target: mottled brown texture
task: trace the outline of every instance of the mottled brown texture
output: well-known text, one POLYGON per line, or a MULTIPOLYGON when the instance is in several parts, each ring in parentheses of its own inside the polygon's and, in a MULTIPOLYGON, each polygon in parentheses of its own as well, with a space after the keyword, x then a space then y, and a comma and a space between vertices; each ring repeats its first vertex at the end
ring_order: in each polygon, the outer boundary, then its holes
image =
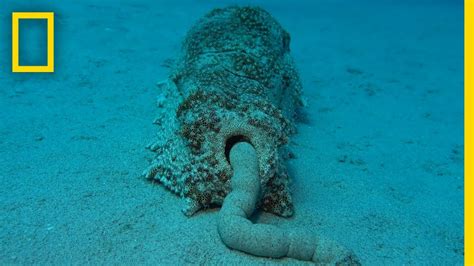
POLYGON ((290 36, 265 10, 253 7, 231 7, 223 9, 215 9, 198 21, 188 33, 183 45, 182 54, 168 80, 160 85, 164 92, 159 102, 160 115, 156 122, 160 128, 158 141, 149 146, 157 154, 149 169, 144 172, 147 178, 158 180, 173 191, 186 198, 188 202, 186 213, 191 214, 200 209, 214 205, 221 205, 225 196, 229 193, 232 170, 226 157, 226 142, 231 138, 242 138, 250 142, 257 149, 259 164, 259 172, 262 188, 262 195, 258 205, 264 210, 283 216, 291 216, 294 210, 288 186, 289 180, 281 154, 284 146, 295 129, 294 118, 296 108, 301 105, 300 94, 301 88, 300 81, 289 53, 290 36))

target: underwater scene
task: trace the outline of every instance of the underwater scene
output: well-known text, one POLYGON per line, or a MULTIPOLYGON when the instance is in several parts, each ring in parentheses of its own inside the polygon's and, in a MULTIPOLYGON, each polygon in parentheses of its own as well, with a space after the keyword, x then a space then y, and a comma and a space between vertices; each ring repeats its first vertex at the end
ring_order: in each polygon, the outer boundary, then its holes
POLYGON ((262 1, 80 0, 76 1, 8 0, 0 2, 0 207, 0 265, 8 265, 436 265, 463 265, 464 255, 464 2, 460 0, 374 0, 262 1))

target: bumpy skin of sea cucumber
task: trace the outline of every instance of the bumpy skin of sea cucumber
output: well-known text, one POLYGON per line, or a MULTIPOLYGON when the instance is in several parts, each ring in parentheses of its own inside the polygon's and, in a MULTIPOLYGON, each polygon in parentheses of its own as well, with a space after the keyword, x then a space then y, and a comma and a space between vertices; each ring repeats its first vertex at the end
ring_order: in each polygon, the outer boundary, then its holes
POLYGON ((251 216, 254 211, 260 190, 260 181, 258 175, 257 153, 249 143, 239 142, 232 147, 230 153, 230 162, 234 170, 231 183, 232 190, 226 198, 219 213, 218 230, 221 239, 228 247, 258 256, 277 258, 290 257, 301 260, 310 261, 324 265, 361 265, 356 256, 351 252, 333 241, 322 238, 310 232, 300 229, 284 230, 272 225, 262 224, 254 224, 246 218, 251 216))
POLYGON ((189 215, 200 209, 215 205, 221 205, 226 196, 230 191, 230 177, 234 174, 227 159, 230 144, 239 140, 246 140, 254 146, 258 155, 259 175, 262 192, 257 202, 258 208, 284 217, 293 215, 293 206, 289 189, 289 178, 284 164, 286 145, 290 136, 295 130, 294 121, 295 111, 301 104, 300 94, 301 84, 289 52, 290 36, 270 14, 260 8, 250 7, 231 7, 213 10, 195 24, 188 33, 184 42, 181 57, 177 60, 169 79, 158 86, 163 91, 158 100, 159 115, 155 122, 159 127, 158 140, 148 147, 157 154, 144 174, 147 178, 161 182, 168 188, 186 199, 188 204, 184 212, 189 215))

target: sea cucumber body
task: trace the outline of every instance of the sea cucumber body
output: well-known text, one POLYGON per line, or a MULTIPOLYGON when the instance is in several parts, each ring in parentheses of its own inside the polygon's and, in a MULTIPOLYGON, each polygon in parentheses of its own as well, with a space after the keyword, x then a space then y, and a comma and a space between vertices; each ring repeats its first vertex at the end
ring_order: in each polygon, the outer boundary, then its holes
POLYGON ((263 191, 258 204, 263 210, 283 216, 290 216, 294 212, 288 186, 289 180, 284 163, 284 148, 291 134, 295 132, 294 119, 296 110, 301 104, 300 94, 301 86, 293 61, 289 53, 290 36, 267 12, 259 8, 249 7, 230 7, 223 9, 215 9, 198 21, 188 33, 183 45, 182 53, 175 66, 168 81, 160 86, 163 91, 163 97, 159 99, 160 114, 155 122, 160 128, 157 141, 149 146, 156 154, 151 166, 144 172, 148 178, 158 180, 171 190, 186 198, 188 202, 187 213, 191 214, 200 209, 215 205, 221 205, 230 188, 230 179, 232 171, 226 154, 232 142, 243 140, 250 142, 256 149, 259 159, 259 174, 263 191))

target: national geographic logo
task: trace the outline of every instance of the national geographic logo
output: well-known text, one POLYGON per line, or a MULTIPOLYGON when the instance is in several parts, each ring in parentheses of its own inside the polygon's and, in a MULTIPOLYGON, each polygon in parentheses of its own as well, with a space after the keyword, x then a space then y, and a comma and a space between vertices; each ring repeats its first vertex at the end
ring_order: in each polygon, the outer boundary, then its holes
POLYGON ((22 72, 26 73, 37 72, 54 72, 54 12, 13 12, 12 15, 12 72, 22 72), (47 65, 20 65, 19 60, 19 22, 23 19, 45 19, 47 23, 47 65))

